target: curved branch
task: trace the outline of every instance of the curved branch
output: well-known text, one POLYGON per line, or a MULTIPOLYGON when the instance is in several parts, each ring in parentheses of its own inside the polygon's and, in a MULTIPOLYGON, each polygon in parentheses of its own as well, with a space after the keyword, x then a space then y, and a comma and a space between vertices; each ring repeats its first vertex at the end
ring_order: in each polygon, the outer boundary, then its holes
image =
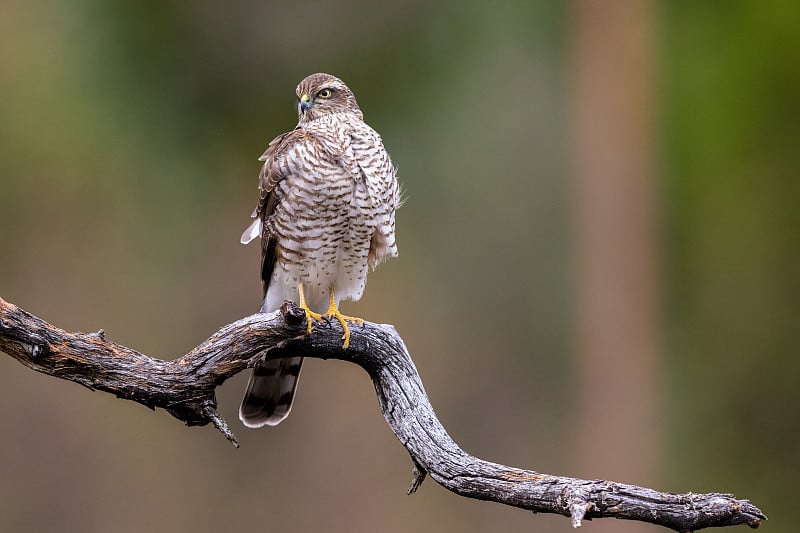
POLYGON ((409 493, 415 492, 427 474, 450 491, 466 497, 497 502, 537 512, 559 514, 570 517, 575 528, 585 519, 608 517, 644 521, 680 531, 745 524, 755 528, 767 517, 747 500, 738 500, 729 494, 672 494, 632 485, 600 480, 584 480, 545 474, 484 461, 465 453, 449 436, 433 411, 419 376, 402 340, 392 326, 365 322, 363 327, 353 326, 350 348, 341 349, 341 328, 335 323, 317 325, 310 335, 305 335, 305 314, 289 301, 276 313, 251 315, 221 328, 198 347, 174 361, 159 360, 106 340, 102 330, 96 333, 68 333, 49 324, 0 298, 0 349, 31 369, 153 407, 160 407, 188 425, 214 424, 235 445, 239 446, 223 418, 216 411, 215 388, 262 357, 277 358, 288 355, 348 361, 363 367, 372 378, 384 417, 410 455, 414 465, 414 476, 409 493))

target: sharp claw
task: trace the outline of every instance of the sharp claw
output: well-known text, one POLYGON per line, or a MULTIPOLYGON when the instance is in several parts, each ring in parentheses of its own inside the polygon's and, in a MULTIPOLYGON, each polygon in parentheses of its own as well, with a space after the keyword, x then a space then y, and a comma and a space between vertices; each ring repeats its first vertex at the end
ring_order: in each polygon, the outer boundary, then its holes
POLYGON ((347 349, 349 347, 350 339, 350 332, 345 319, 340 313, 336 317, 342 327, 344 332, 342 337, 343 343, 343 349, 347 349))
POLYGON ((349 336, 349 332, 344 335, 343 336, 343 343, 342 347, 343 349, 347 349, 349 346, 350 339, 349 336))
POLYGON ((335 317, 342 327, 344 332, 342 337, 343 343, 343 349, 347 349, 349 347, 351 335, 350 329, 347 323, 348 322, 363 324, 364 320, 360 318, 356 317, 347 316, 342 314, 337 310, 330 316, 335 317))
POLYGON ((306 314, 307 320, 307 334, 311 333, 314 320, 320 321, 323 319, 323 315, 321 315, 310 310, 308 307, 304 306, 303 308, 306 314))
POLYGON ((344 315, 338 310, 333 290, 331 288, 329 308, 325 314, 319 314, 310 310, 305 301, 304 293, 302 283, 299 287, 300 301, 300 306, 306 313, 308 323, 307 332, 309 335, 312 330, 313 320, 321 321, 323 318, 327 321, 335 318, 340 324, 344 331, 342 338, 343 342, 342 348, 345 349, 349 348, 351 334, 347 322, 363 324, 364 320, 361 318, 344 315))

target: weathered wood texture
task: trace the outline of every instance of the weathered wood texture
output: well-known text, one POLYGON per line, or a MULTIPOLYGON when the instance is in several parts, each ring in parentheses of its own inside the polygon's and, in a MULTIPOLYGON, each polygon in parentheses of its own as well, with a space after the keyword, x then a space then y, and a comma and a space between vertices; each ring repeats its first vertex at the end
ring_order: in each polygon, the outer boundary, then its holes
POLYGON ((767 517, 747 500, 738 500, 729 494, 671 494, 637 486, 600 480, 584 480, 550 475, 488 462, 467 454, 451 439, 435 415, 415 367, 399 335, 392 326, 369 323, 352 327, 351 346, 346 350, 341 349, 341 330, 337 323, 318 324, 309 336, 305 335, 305 314, 295 305, 287 302, 279 312, 252 315, 225 326, 183 357, 170 361, 155 359, 105 339, 104 333, 69 333, 51 325, 0 298, 0 350, 34 370, 140 403, 154 409, 159 406, 188 425, 214 424, 235 446, 239 444, 216 409, 215 388, 262 357, 278 358, 285 354, 353 362, 364 368, 373 380, 382 413, 414 462, 414 475, 409 494, 415 491, 427 475, 446 488, 461 496, 502 503, 540 513, 556 513, 570 517, 576 528, 585 519, 608 517, 648 522, 679 531, 746 524, 755 528, 767 517))

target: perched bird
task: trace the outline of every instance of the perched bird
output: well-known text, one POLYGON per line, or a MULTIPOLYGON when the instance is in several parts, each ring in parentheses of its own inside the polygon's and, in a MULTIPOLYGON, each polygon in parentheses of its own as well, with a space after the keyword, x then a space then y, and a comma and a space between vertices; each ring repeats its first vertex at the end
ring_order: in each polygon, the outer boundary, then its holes
MULTIPOLYGON (((343 349, 351 343, 348 322, 364 323, 362 319, 343 315, 337 307, 342 299, 358 300, 362 296, 368 271, 386 258, 396 256, 395 213, 401 200, 395 169, 378 133, 364 122, 362 113, 351 90, 337 77, 322 72, 305 77, 296 88, 298 123, 296 128, 275 138, 260 159, 264 162, 259 177, 260 199, 252 216, 255 220, 242 234, 241 241, 244 245, 260 236, 262 245, 261 277, 264 293, 262 312, 276 311, 285 300, 296 301, 305 310, 310 334, 313 321, 326 317, 336 319, 344 330, 343 349)), ((239 412, 241 422, 250 427, 276 425, 287 417, 292 406, 303 358, 294 357, 258 362, 253 369, 239 412)))

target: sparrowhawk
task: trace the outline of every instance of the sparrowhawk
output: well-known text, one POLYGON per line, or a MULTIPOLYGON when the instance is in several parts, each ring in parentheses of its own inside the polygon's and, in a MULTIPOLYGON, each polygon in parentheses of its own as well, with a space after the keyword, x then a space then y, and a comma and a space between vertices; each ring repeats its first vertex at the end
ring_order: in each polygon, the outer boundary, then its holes
MULTIPOLYGON (((344 330, 343 347, 348 348, 350 341, 348 322, 364 322, 340 313, 337 306, 342 299, 358 300, 362 296, 368 271, 386 258, 396 256, 395 213, 401 200, 395 169, 378 133, 364 122, 362 113, 351 90, 339 78, 318 72, 302 80, 297 87, 298 124, 296 128, 275 138, 260 159, 264 162, 259 177, 260 198, 252 217, 256 220, 242 233, 241 242, 245 244, 260 236, 262 245, 261 277, 264 293, 262 312, 276 311, 285 300, 297 300, 306 313, 308 332, 312 330, 312 322, 326 317, 337 320, 344 330)), ((240 419, 249 427, 276 425, 288 416, 292 405, 302 362, 301 357, 259 361, 253 369, 240 409, 240 419)))

